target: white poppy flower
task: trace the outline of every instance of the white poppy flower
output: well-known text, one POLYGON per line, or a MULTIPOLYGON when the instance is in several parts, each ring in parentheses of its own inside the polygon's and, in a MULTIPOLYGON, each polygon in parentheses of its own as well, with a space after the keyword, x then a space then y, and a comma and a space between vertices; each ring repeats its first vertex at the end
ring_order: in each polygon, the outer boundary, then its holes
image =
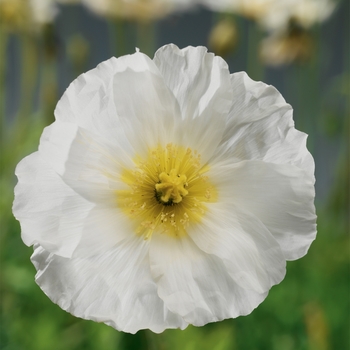
POLYGON ((207 323, 248 314, 264 300, 270 288, 284 279, 286 260, 297 259, 305 255, 316 234, 314 200, 314 161, 306 147, 306 135, 296 130, 292 118, 292 109, 275 88, 252 80, 243 72, 230 74, 226 63, 202 47, 180 49, 173 44, 159 48, 153 60, 140 52, 103 62, 96 68, 78 77, 69 87, 59 102, 55 111, 56 121, 44 130, 38 151, 23 159, 15 169, 19 180, 15 190, 14 214, 21 224, 23 242, 35 248, 32 260, 37 270, 36 281, 45 293, 63 309, 79 317, 105 323, 123 331, 132 333, 146 328, 159 333, 168 328, 184 328, 189 324, 200 326, 207 323))

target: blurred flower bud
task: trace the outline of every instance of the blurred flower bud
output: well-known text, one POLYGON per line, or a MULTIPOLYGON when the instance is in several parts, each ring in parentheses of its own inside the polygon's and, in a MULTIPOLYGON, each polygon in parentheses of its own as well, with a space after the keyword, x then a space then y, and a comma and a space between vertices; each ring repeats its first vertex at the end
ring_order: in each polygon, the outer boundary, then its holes
POLYGON ((216 54, 220 56, 225 56, 234 50, 237 44, 238 38, 238 34, 236 26, 234 21, 226 18, 220 21, 213 27, 209 36, 208 43, 209 48, 216 54))
POLYGON ((85 70, 85 65, 90 51, 88 42, 83 36, 79 34, 74 34, 76 35, 71 36, 68 42, 67 47, 67 54, 73 67, 76 74, 81 74, 81 72, 85 70))
POLYGON ((309 349, 325 350, 329 349, 329 328, 326 317, 324 311, 319 303, 315 302, 310 302, 304 306, 304 313, 307 335, 309 345, 309 349))
POLYGON ((33 33, 38 32, 45 25, 53 21, 58 12, 55 0, 0 0, 0 26, 5 30, 10 32, 33 33))
POLYGON ((297 62, 299 63, 303 63, 307 61, 311 58, 313 50, 313 40, 309 33, 300 29, 296 29, 286 33, 279 33, 273 34, 261 41, 260 56, 263 62, 267 65, 276 66, 285 65, 297 62))
POLYGON ((52 23, 48 23, 48 24, 43 25, 42 38, 43 47, 44 49, 45 59, 50 60, 55 59, 58 55, 62 47, 61 42, 55 30, 55 28, 52 23))
POLYGON ((17 31, 24 31, 30 27, 31 21, 31 9, 29 5, 28 1, 18 0, 0 0, 0 27, 5 30, 10 32, 17 31))

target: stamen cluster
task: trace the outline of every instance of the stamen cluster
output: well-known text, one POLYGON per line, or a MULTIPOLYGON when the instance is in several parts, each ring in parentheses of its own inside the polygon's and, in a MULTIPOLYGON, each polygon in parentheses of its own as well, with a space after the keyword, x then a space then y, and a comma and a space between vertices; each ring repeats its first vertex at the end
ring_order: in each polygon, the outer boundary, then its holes
POLYGON ((127 189, 117 191, 117 203, 135 223, 135 229, 136 233, 144 235, 147 240, 155 230, 172 235, 179 236, 186 234, 186 229, 191 222, 199 222, 206 210, 205 203, 215 201, 215 190, 204 174, 208 171, 208 166, 201 166, 200 156, 196 151, 169 143, 164 147, 160 146, 149 151, 146 159, 136 159, 135 164, 135 169, 128 169, 123 172, 122 177, 123 182, 127 185, 127 189))

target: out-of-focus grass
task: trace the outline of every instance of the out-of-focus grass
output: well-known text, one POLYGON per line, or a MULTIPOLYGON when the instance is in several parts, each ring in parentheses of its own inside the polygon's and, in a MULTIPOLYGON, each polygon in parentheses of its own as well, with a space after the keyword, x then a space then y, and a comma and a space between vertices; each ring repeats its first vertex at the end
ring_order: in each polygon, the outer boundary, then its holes
POLYGON ((20 134, 20 144, 15 130, 6 140, 7 144, 2 153, 3 164, 1 186, 1 271, 2 322, 0 328, 1 348, 5 350, 21 350, 116 349, 125 350, 134 349, 229 350, 233 349, 308 350, 346 349, 350 347, 348 334, 349 320, 349 238, 347 234, 347 223, 346 210, 336 209, 323 205, 318 211, 318 236, 305 257, 297 261, 288 263, 287 275, 281 284, 272 288, 267 298, 251 315, 208 325, 198 328, 190 326, 185 330, 168 330, 159 335, 146 331, 141 331, 135 335, 121 333, 108 326, 76 318, 67 313, 51 302, 34 282, 35 269, 30 262, 31 248, 26 247, 21 240, 19 223, 12 217, 11 210, 15 182, 14 169, 18 160, 36 149, 43 125, 39 116, 20 134))

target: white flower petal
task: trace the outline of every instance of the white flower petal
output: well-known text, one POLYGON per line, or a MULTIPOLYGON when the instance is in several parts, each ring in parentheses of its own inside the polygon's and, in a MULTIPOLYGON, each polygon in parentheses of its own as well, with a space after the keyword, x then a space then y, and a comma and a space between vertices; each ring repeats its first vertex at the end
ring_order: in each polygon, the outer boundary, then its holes
POLYGON ((76 138, 78 130, 78 125, 71 123, 62 123, 57 121, 45 128, 41 136, 40 140, 39 151, 40 155, 53 170, 59 175, 63 175, 65 168, 65 164, 69 154, 72 142, 76 138))
POLYGON ((98 204, 89 212, 85 220, 83 220, 79 223, 82 231, 80 240, 73 254, 73 257, 86 257, 105 252, 127 237, 134 236, 134 227, 125 215, 118 208, 105 205, 98 204))
POLYGON ((221 260, 213 255, 207 254, 200 250, 189 237, 176 238, 160 234, 152 237, 150 248, 150 263, 152 275, 158 286, 158 293, 168 309, 180 315, 186 321, 197 326, 231 317, 248 314, 263 301, 267 294, 244 289, 231 278, 226 267, 221 260))
POLYGON ((168 131, 173 130, 178 111, 177 102, 163 81, 158 69, 151 59, 139 51, 131 55, 123 56, 117 59, 112 58, 102 63, 95 68, 77 78, 68 88, 56 107, 55 114, 57 120, 76 124, 80 127, 97 134, 111 141, 116 140, 128 150, 141 154, 151 145, 145 142, 153 141, 153 143, 166 141, 171 142, 171 135, 168 131), (143 129, 142 133, 134 132, 143 129))
POLYGON ((22 160, 18 165, 16 171, 19 181, 15 189, 15 199, 13 209, 14 215, 21 223, 22 239, 28 246, 37 243, 54 254, 64 257, 89 256, 108 250, 124 238, 129 236, 133 228, 130 222, 118 208, 104 204, 95 205, 78 194, 63 181, 61 177, 52 170, 38 152, 36 152, 22 160))
POLYGON ((258 159, 273 163, 282 164, 286 163, 293 164, 305 170, 308 175, 313 177, 314 171, 314 162, 312 157, 306 147, 306 141, 307 135, 295 130, 292 115, 292 110, 291 105, 287 104, 279 92, 273 87, 260 82, 256 82, 249 78, 245 72, 237 73, 231 75, 231 80, 232 86, 235 92, 224 135, 220 146, 212 159, 214 163, 228 157, 238 160, 258 159))
POLYGON ((94 124, 93 119, 99 116, 96 113, 100 106, 103 106, 105 96, 111 96, 111 88, 113 76, 118 66, 118 61, 114 56, 112 58, 99 64, 97 67, 81 75, 71 83, 57 104, 55 111, 56 120, 64 122, 69 122, 78 124, 79 126, 89 130, 94 129, 94 124))
POLYGON ((135 64, 129 64, 136 69, 137 65, 135 61, 139 55, 134 55, 122 57, 118 59, 112 58, 100 64, 94 69, 80 76, 74 81, 70 85, 58 103, 55 112, 56 122, 49 127, 52 129, 46 138, 48 142, 55 143, 61 142, 59 148, 65 148, 71 142, 65 136, 62 141, 63 128, 70 129, 78 128, 105 140, 110 144, 122 147, 123 151, 134 156, 135 152, 134 145, 128 141, 120 119, 117 114, 113 94, 113 78, 116 72, 126 70, 126 65, 124 61, 129 60, 135 64))
POLYGON ((164 304, 157 294, 156 285, 151 276, 148 261, 148 242, 141 237, 134 237, 121 243, 116 247, 103 254, 81 259, 80 258, 66 259, 49 253, 39 246, 37 246, 31 259, 37 270, 36 281, 49 298, 63 309, 79 317, 105 323, 119 330, 127 332, 134 333, 141 329, 148 328, 157 333, 161 332, 166 328, 179 328, 183 329, 188 325, 182 319, 165 308, 164 304))
POLYGON ((204 164, 215 150, 220 141, 224 131, 226 115, 232 103, 232 90, 230 82, 230 76, 226 62, 219 57, 207 52, 206 47, 188 47, 182 50, 174 45, 166 45, 158 50, 155 55, 154 62, 158 67, 167 85, 173 93, 180 106, 182 119, 185 126, 182 137, 184 144, 193 149, 200 151, 204 164))
POLYGON ((244 211, 240 207, 225 203, 220 202, 211 205, 208 212, 203 218, 202 222, 192 227, 188 231, 190 236, 200 249, 209 254, 213 254, 222 260, 230 276, 238 285, 247 290, 253 290, 260 294, 268 291, 273 285, 277 284, 284 278, 286 262, 280 247, 277 242, 260 220, 249 213, 244 211))
POLYGON ((64 137, 67 123, 55 123, 57 127, 53 129, 52 136, 47 142, 41 141, 39 150, 49 162, 49 155, 53 153, 53 149, 57 149, 57 155, 54 159, 53 165, 60 174, 65 182, 76 191, 89 200, 95 203, 109 204, 115 207, 115 200, 116 196, 114 191, 120 187, 120 174, 123 167, 130 167, 134 165, 130 154, 124 150, 121 144, 118 144, 118 140, 109 140, 104 139, 99 135, 91 133, 78 127, 74 139, 70 140, 70 146, 68 152, 59 156, 59 149, 63 153, 67 141, 64 137), (65 125, 60 130, 59 125, 65 125), (58 165, 62 168, 61 170, 58 165))
POLYGON ((316 221, 315 208, 313 203, 314 197, 314 181, 302 170, 295 166, 286 164, 273 164, 260 161, 249 161, 232 164, 228 160, 226 164, 211 169, 211 177, 220 191, 219 201, 229 206, 233 205, 256 216, 269 230, 280 245, 287 260, 294 260, 305 255, 316 234, 316 221))
POLYGON ((135 154, 129 149, 124 137, 120 132, 116 131, 113 138, 106 138, 95 130, 95 133, 79 127, 75 124, 71 123, 56 121, 44 130, 43 134, 40 141, 39 153, 45 160, 62 178, 70 187, 87 199, 95 203, 110 203, 115 204, 115 195, 114 191, 120 187, 120 175, 122 167, 129 168, 135 166, 131 157, 135 154))
POLYGON ((128 139, 142 156, 151 147, 155 147, 159 144, 164 145, 170 142, 174 142, 174 134, 182 134, 178 128, 180 124, 179 108, 177 102, 159 74, 155 74, 152 70, 156 69, 153 62, 149 60, 150 69, 148 71, 138 72, 129 68, 123 72, 115 73, 113 89, 116 110, 128 139))
POLYGON ((148 57, 141 53, 137 52, 131 55, 128 55, 117 58, 113 57, 101 63, 95 68, 81 75, 71 83, 56 106, 55 113, 56 119, 63 122, 74 122, 85 129, 94 130, 96 123, 99 119, 100 115, 96 113, 98 109, 104 110, 106 107, 106 99, 113 97, 113 85, 114 77, 117 72, 123 72, 130 69, 136 72, 141 72, 150 71, 157 74, 158 70, 148 57))
POLYGON ((82 235, 82 227, 81 223, 85 220, 89 212, 93 208, 93 204, 89 202, 80 196, 65 184, 62 180, 47 164, 37 151, 22 160, 18 165, 16 169, 16 174, 19 180, 15 190, 15 198, 13 208, 14 215, 21 222, 22 237, 23 241, 28 245, 39 243, 48 250, 64 257, 70 257, 76 248, 82 235))

